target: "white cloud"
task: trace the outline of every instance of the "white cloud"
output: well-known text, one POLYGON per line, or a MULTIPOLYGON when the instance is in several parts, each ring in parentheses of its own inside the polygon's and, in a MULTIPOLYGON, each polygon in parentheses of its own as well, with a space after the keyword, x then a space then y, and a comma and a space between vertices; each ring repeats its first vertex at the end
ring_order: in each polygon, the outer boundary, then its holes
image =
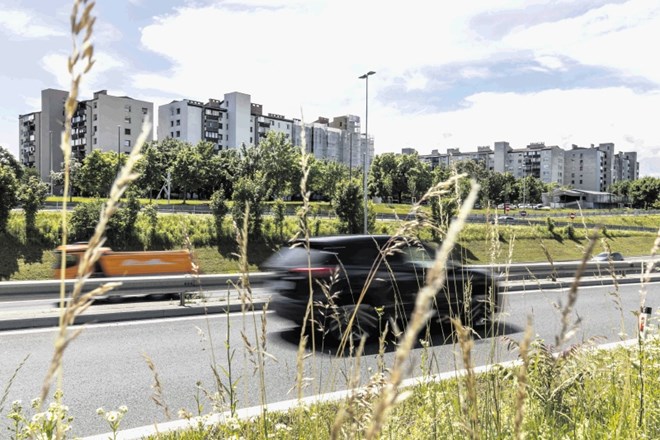
MULTIPOLYGON (((91 98, 93 91, 110 88, 105 80, 105 75, 110 72, 126 68, 127 63, 121 58, 107 52, 94 53, 95 63, 92 69, 83 78, 79 95, 82 99, 91 98)), ((41 63, 43 69, 54 76, 54 80, 56 84, 54 87, 69 90, 71 83, 71 78, 67 68, 67 63, 68 55, 61 53, 50 53, 42 58, 41 63)), ((116 85, 112 90, 112 94, 120 94, 120 92, 116 87, 120 85, 116 85)))
POLYGON ((18 9, 4 9, 0 15, 0 28, 10 34, 11 36, 29 39, 65 36, 67 34, 58 27, 50 26, 42 22, 35 11, 31 11, 18 9))

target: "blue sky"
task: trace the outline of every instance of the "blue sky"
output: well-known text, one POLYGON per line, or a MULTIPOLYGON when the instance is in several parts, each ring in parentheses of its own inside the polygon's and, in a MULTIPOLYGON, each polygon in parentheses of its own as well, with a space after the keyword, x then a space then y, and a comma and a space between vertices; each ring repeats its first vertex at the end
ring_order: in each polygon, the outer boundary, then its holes
MULTIPOLYGON (((349 114, 365 115, 365 83, 356 77, 369 70, 378 72, 369 79, 369 132, 375 136, 377 153, 414 146, 420 153, 459 147, 463 152, 504 140, 519 148, 536 141, 564 148, 614 141, 617 151, 638 151, 642 174, 660 176, 660 67, 654 49, 660 38, 660 2, 649 0, 472 0, 468 2, 364 0, 176 0, 97 0, 95 39, 97 64, 82 85, 82 98, 89 98, 96 89, 153 101, 156 106, 178 99, 222 98, 225 92, 245 91, 268 112, 307 120, 349 114)), ((18 115, 38 109, 41 88, 69 88, 65 61, 71 45, 68 29, 71 1, 0 0, 0 48, 4 62, 0 72, 0 144, 17 154, 18 115)))

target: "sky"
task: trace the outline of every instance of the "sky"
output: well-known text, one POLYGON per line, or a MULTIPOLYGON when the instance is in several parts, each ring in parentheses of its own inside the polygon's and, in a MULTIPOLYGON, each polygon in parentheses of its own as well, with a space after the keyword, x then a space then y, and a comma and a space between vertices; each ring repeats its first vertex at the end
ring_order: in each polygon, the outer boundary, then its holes
MULTIPOLYGON (((660 2, 653 0, 474 0, 462 2, 435 0, 98 0, 94 10, 97 17, 93 38, 96 63, 81 85, 81 99, 91 99, 94 91, 106 89, 110 94, 152 101, 156 107, 178 99, 208 100, 235 91, 251 94, 252 102, 263 104, 264 111, 312 122, 321 116, 330 118, 351 113, 365 119, 367 83, 358 76, 375 70, 368 83, 368 132, 375 137, 375 153, 396 152, 410 146, 422 154, 454 147, 466 152, 504 140, 517 149, 538 141, 564 148, 614 142, 616 151, 637 151, 642 175, 660 176, 660 63, 656 57, 660 31, 660 2)), ((71 50, 69 23, 71 0, 0 0, 0 52, 4 63, 0 70, 0 145, 18 154, 18 115, 39 110, 42 88, 69 89, 66 59, 71 50)))

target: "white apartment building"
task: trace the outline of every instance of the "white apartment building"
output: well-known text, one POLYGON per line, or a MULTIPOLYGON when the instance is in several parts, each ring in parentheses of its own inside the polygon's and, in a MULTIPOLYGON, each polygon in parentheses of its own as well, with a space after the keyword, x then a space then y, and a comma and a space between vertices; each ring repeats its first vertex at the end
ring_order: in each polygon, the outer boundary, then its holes
MULTIPOLYGON (((302 146, 303 131, 305 135, 305 146, 307 151, 319 159, 327 159, 344 163, 353 167, 362 166, 364 158, 364 135, 360 133, 360 117, 353 115, 336 117, 331 121, 327 118, 321 117, 311 123, 304 124, 298 119, 289 119, 282 115, 273 113, 264 113, 262 104, 252 103, 250 94, 233 92, 225 94, 223 100, 211 99, 206 103, 186 99, 173 101, 158 108, 158 140, 171 138, 195 144, 201 141, 207 141, 215 144, 218 150, 237 148, 243 145, 256 145, 271 131, 281 133, 296 146, 302 146)), ((373 158, 373 137, 369 138, 368 159, 373 158)))
MULTIPOLYGON (((509 172, 516 178, 531 176, 538 178, 545 183, 557 183, 581 190, 604 192, 613 183, 620 180, 633 180, 639 178, 639 165, 636 152, 614 154, 614 143, 604 143, 586 148, 573 145, 571 150, 565 150, 557 146, 547 146, 542 142, 528 144, 526 148, 514 149, 507 142, 495 142, 493 150, 488 146, 478 147, 476 152, 462 152, 457 148, 448 148, 446 153, 442 154, 435 150, 429 155, 421 155, 420 159, 430 164, 432 168, 438 166, 450 166, 454 163, 466 160, 482 163, 486 169, 502 173, 509 172)), ((413 152, 415 149, 406 148, 403 154, 413 152)))
MULTIPOLYGON (((153 122, 153 103, 137 100, 125 96, 121 97, 108 95, 106 89, 94 93, 93 99, 80 101, 71 123, 71 140, 72 156, 81 161, 94 149, 128 153, 134 145, 139 135, 144 121, 153 122)), ((61 139, 64 128, 64 105, 68 95, 67 91, 52 89, 46 89, 41 91, 41 111, 19 116, 19 158, 24 166, 37 168, 42 181, 49 181, 50 171, 60 171, 63 155, 61 149, 61 139)), ((148 139, 152 139, 152 130, 148 135, 148 139)))

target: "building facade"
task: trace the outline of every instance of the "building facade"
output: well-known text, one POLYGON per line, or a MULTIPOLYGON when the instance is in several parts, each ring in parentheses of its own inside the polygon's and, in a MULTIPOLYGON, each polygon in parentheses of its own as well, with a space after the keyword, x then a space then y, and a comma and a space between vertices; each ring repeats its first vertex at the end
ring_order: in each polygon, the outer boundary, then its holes
MULTIPOLYGON (((573 145, 569 151, 556 146, 547 146, 541 142, 528 144, 525 148, 513 149, 508 142, 495 142, 492 149, 488 146, 478 147, 476 152, 462 152, 457 148, 448 148, 446 153, 440 153, 434 149, 430 155, 423 155, 419 157, 433 168, 437 166, 450 166, 455 163, 467 160, 479 162, 488 170, 503 173, 511 173, 516 179, 528 176, 536 177, 545 183, 555 183, 586 191, 604 192, 613 183, 620 180, 633 180, 639 178, 639 165, 636 152, 622 152, 614 154, 614 143, 603 143, 586 148, 573 145)), ((406 147, 404 154, 415 151, 406 147)))
MULTIPOLYGON (((71 122, 71 140, 72 156, 81 162, 94 149, 128 153, 134 145, 141 131, 142 124, 146 121, 153 124, 153 103, 137 100, 125 96, 121 97, 108 95, 106 90, 95 92, 92 99, 79 102, 71 122)), ((60 171, 63 158, 61 147, 61 140, 64 129, 64 106, 69 92, 53 89, 46 89, 41 91, 41 111, 19 116, 19 158, 23 165, 37 169, 42 180, 49 181, 51 171, 60 171)), ((146 139, 151 140, 152 130, 146 139)))

